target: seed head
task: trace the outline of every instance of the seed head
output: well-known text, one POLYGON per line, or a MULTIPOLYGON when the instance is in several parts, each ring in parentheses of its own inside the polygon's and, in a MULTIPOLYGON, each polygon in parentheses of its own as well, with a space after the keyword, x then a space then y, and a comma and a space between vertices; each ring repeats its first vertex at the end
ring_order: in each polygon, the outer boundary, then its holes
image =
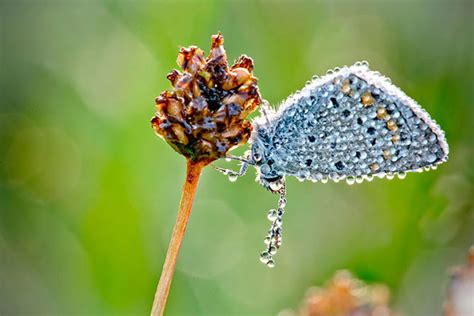
POLYGON ((337 271, 335 276, 328 282, 324 288, 310 288, 307 293, 304 301, 299 311, 295 313, 289 313, 289 315, 308 316, 373 316, 377 315, 392 316, 398 315, 390 309, 388 305, 390 297, 390 293, 387 287, 379 284, 369 285, 354 277, 347 271, 337 271))
POLYGON ((212 36, 211 50, 208 58, 204 57, 204 52, 199 48, 195 46, 180 49, 177 60, 182 72, 174 70, 166 76, 171 83, 174 89, 162 92, 155 100, 157 112, 151 121, 152 126, 156 133, 170 144, 174 150, 195 162, 203 162, 207 164, 218 158, 224 157, 229 150, 239 145, 246 143, 250 136, 252 128, 250 122, 246 119, 249 114, 254 111, 261 101, 256 79, 253 75, 253 60, 245 55, 239 57, 232 67, 228 67, 226 53, 223 46, 224 38, 219 34, 212 36))
POLYGON ((447 293, 447 299, 444 308, 444 316, 469 315, 474 315, 474 304, 472 300, 472 296, 474 288, 474 246, 471 246, 468 253, 468 262, 463 266, 452 268, 450 280, 447 293))

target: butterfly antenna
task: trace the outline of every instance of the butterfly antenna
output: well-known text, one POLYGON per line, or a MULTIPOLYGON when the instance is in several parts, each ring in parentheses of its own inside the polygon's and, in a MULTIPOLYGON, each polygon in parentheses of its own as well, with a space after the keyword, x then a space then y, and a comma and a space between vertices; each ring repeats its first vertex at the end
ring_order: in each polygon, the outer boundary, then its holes
POLYGON ((286 197, 286 189, 285 182, 282 182, 282 186, 277 192, 279 196, 278 208, 269 210, 267 217, 272 223, 267 235, 264 240, 264 243, 267 245, 266 250, 261 253, 260 258, 261 262, 267 265, 268 267, 273 268, 275 264, 273 257, 282 244, 282 217, 285 211, 284 210, 287 202, 286 197))
POLYGON ((268 112, 272 110, 270 108, 270 104, 267 100, 263 100, 260 109, 261 112, 265 118, 267 124, 270 124, 269 116, 268 112))

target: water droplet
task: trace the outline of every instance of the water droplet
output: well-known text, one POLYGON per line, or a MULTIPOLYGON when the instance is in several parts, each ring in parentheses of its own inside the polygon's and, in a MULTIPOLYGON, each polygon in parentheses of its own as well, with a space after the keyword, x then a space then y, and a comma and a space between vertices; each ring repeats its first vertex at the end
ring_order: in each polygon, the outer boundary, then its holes
POLYGON ((401 172, 397 173, 398 178, 400 179, 404 179, 406 177, 406 173, 404 172, 401 172))
POLYGON ((271 170, 270 166, 267 164, 262 164, 260 167, 260 171, 264 174, 268 174, 271 170))
POLYGON ((271 255, 275 255, 277 251, 276 247, 273 247, 273 246, 269 248, 269 252, 271 255))
POLYGON ((346 179, 347 184, 352 185, 355 183, 355 178, 352 176, 348 176, 346 179))
POLYGON ((361 176, 357 176, 355 179, 356 183, 360 183, 359 184, 363 182, 364 178, 361 176))
POLYGON ((235 174, 230 174, 228 177, 229 181, 231 182, 235 182, 237 180, 238 176, 235 174))
POLYGON ((273 181, 275 182, 271 182, 270 181, 269 186, 272 191, 277 191, 281 189, 283 185, 282 184, 280 181, 273 181))
POLYGON ((271 209, 270 211, 269 209, 267 216, 268 220, 273 221, 275 221, 277 219, 278 215, 276 210, 275 209, 271 209))
POLYGON ((269 245, 271 242, 271 237, 267 237, 264 239, 264 243, 267 245, 269 245))
POLYGON ((230 158, 225 158, 226 163, 227 162, 231 162, 233 160, 230 158))
POLYGON ((267 264, 266 262, 267 267, 272 268, 274 268, 275 264, 273 260, 269 259, 271 260, 268 260, 267 264))
POLYGON ((435 162, 437 158, 436 155, 432 154, 430 156, 429 154, 426 158, 426 161, 430 163, 431 163, 435 162))
POLYGON ((260 256, 260 261, 263 263, 267 263, 270 259, 271 261, 271 257, 269 253, 265 251, 263 252, 262 252, 260 256))
POLYGON ((361 65, 367 67, 369 67, 369 65, 368 61, 365 61, 365 60, 361 62, 361 65))
POLYGON ((281 218, 277 218, 275 221, 276 226, 281 228, 282 226, 282 219, 281 218))

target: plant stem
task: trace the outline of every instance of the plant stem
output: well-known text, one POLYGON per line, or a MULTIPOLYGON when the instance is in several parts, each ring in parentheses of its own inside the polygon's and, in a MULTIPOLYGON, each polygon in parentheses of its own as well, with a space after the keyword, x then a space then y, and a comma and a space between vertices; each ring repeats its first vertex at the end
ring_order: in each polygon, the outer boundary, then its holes
POLYGON ((163 315, 172 280, 176 262, 179 251, 186 228, 187 222, 189 218, 195 194, 202 169, 204 165, 200 163, 195 163, 188 160, 187 165, 186 177, 179 206, 178 213, 165 260, 160 278, 155 295, 151 315, 154 316, 159 316, 163 315))

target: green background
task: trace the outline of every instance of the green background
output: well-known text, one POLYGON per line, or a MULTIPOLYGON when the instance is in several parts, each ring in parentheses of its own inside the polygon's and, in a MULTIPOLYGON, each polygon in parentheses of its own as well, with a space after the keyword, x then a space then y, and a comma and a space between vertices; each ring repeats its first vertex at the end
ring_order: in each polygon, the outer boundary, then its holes
POLYGON ((328 69, 365 59, 420 103, 445 130, 451 151, 449 162, 432 172, 408 175, 405 180, 379 180, 352 186, 342 183, 314 184, 288 179, 288 204, 284 224, 285 241, 276 258, 276 268, 268 269, 257 260, 269 225, 265 214, 278 200, 255 182, 254 170, 233 184, 209 167, 204 171, 178 263, 168 305, 167 315, 275 315, 283 309, 297 307, 308 287, 322 284, 339 269, 349 269, 366 282, 387 284, 391 290, 393 307, 404 315, 425 316, 440 315, 450 266, 462 263, 469 245, 474 242, 473 160, 473 1, 278 1, 188 2, 68 0, 44 1, 4 0, 1 5, 0 212, 0 315, 147 315, 150 308, 175 216, 186 163, 165 142, 155 136, 148 122, 154 113, 154 97, 170 86, 165 76, 174 67, 179 46, 197 45, 208 51, 211 34, 222 31, 230 61, 244 53, 253 58, 262 96, 274 104, 301 87, 315 74, 323 74, 328 69))

